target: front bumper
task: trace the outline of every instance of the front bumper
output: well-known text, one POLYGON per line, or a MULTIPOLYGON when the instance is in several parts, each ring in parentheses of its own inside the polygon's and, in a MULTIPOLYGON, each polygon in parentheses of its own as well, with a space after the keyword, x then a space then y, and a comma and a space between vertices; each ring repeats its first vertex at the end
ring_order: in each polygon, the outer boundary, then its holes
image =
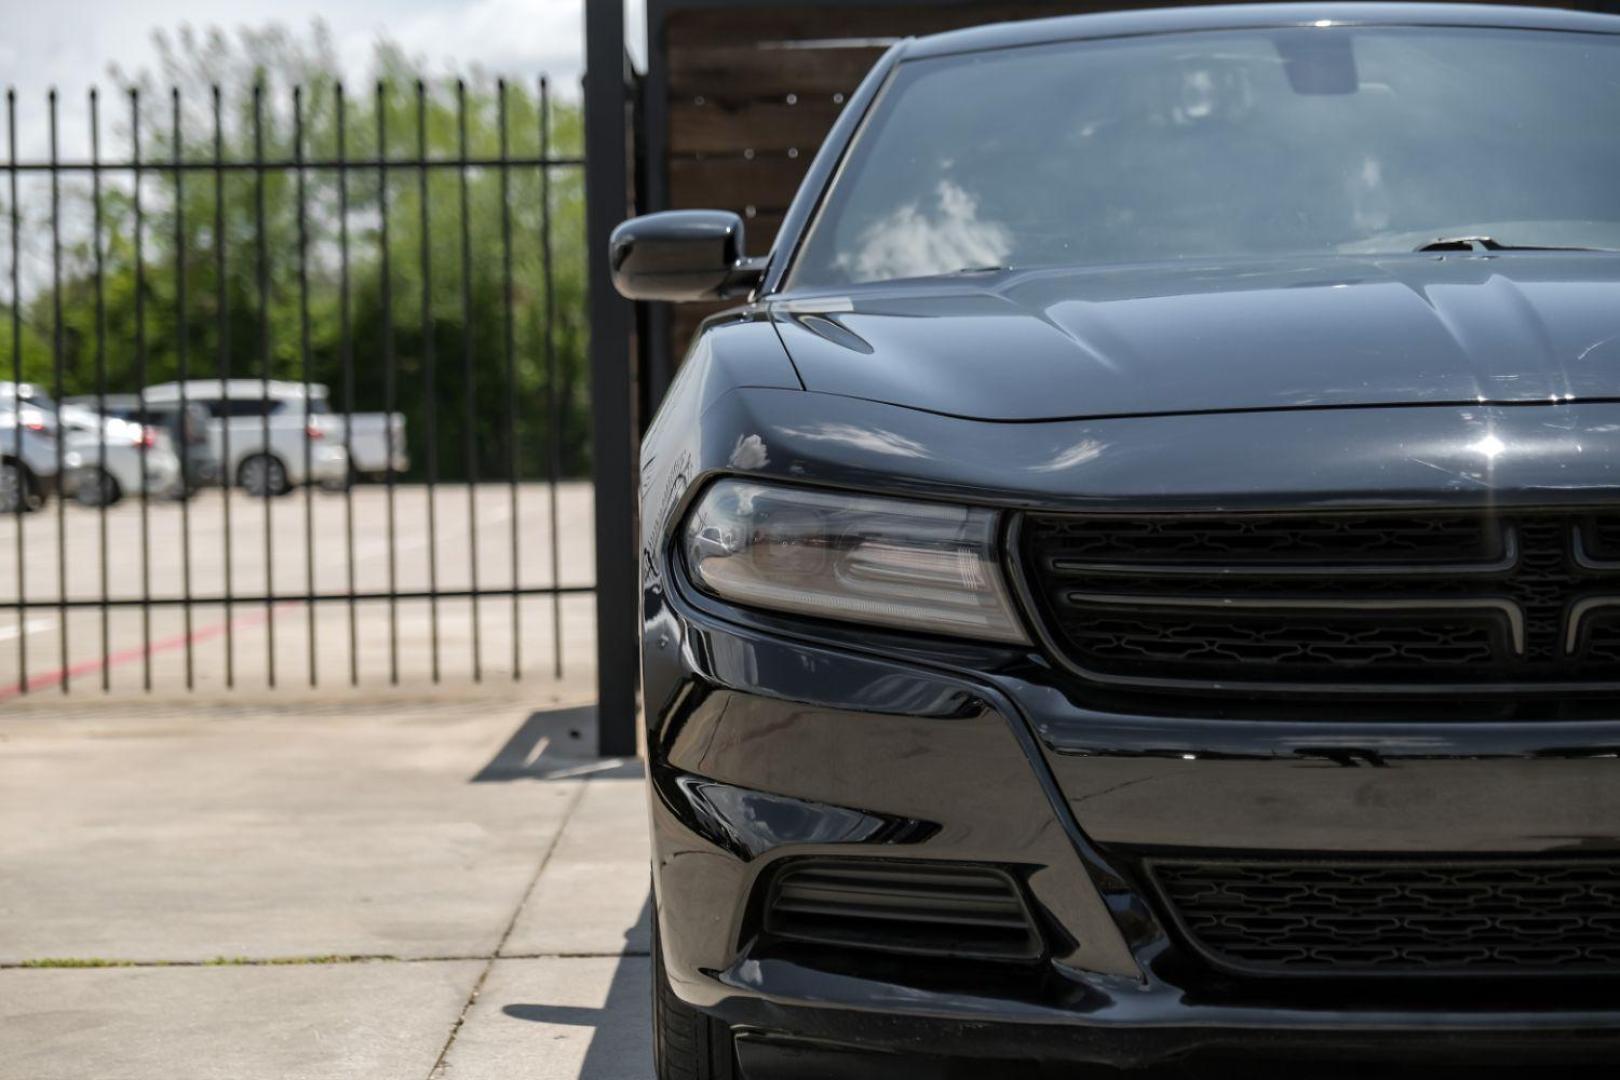
POLYGON ((1176 989, 1098 992, 1081 1005, 1061 1011, 1029 1009, 998 999, 952 1001, 947 1007, 898 987, 851 986, 849 1001, 827 975, 766 964, 758 972, 760 980, 814 994, 814 1004, 783 1004, 780 993, 732 996, 710 1013, 732 1024, 745 1076, 767 1080, 890 1077, 1072 1076, 1074 1066, 1100 1065, 1113 1069, 1152 1069, 1155 1075, 1216 1064, 1309 1063, 1310 1070, 1280 1074, 1312 1077, 1364 1076, 1371 1065, 1530 1069, 1553 1065, 1607 1067, 1620 1058, 1620 1026, 1613 1011, 1571 1009, 1556 1011, 1367 1011, 1334 1015, 1282 1005, 1252 1008, 1190 1003, 1176 989))
POLYGON ((1620 850, 1620 723, 1597 720, 1439 726, 1237 722, 1119 715, 1088 708, 1038 657, 989 646, 910 643, 864 632, 818 633, 786 620, 727 611, 655 586, 646 593, 645 675, 655 873, 665 965, 679 997, 734 1026, 743 1065, 786 1075, 872 1075, 874 1054, 890 1076, 902 1057, 925 1072, 953 1070, 949 1058, 1143 1066, 1235 1052, 1402 1061, 1620 1061, 1620 984, 1613 980, 1419 983, 1242 979, 1211 971, 1183 944, 1135 865, 1140 852, 1539 853, 1620 850), (760 933, 757 897, 782 858, 863 855, 994 864, 1017 872, 1039 914, 1049 953, 1037 965, 996 969, 787 948, 760 933))

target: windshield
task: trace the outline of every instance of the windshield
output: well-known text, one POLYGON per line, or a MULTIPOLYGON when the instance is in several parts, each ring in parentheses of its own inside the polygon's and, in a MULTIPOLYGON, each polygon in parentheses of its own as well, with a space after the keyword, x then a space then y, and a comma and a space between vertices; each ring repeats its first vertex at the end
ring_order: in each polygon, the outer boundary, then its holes
POLYGON ((901 63, 850 153, 793 270, 791 285, 817 287, 996 268, 1308 253, 1407 253, 1438 237, 1487 236, 1504 245, 1620 248, 1620 36, 1494 29, 1306 27, 1280 30, 1211 32, 1059 44, 901 63))

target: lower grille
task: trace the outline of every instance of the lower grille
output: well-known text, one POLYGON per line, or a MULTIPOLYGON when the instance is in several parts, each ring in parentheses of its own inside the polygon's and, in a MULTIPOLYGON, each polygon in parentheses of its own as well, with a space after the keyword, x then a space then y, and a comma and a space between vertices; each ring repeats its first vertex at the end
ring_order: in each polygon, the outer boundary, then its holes
POLYGON ((815 944, 972 959, 1034 959, 1043 948, 1016 883, 1005 871, 945 864, 841 860, 806 860, 793 863, 776 875, 767 898, 763 928, 770 937, 815 944))
POLYGON ((1178 924, 1194 946, 1217 966, 1240 972, 1276 975, 1343 974, 1620 974, 1620 861, 1303 862, 1154 860, 1148 869, 1178 924))

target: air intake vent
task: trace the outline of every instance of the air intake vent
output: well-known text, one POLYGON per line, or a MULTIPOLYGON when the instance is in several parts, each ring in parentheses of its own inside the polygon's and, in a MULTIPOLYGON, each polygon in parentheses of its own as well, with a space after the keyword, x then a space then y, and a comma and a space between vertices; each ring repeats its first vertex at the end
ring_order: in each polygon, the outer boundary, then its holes
POLYGON ((774 938, 828 945, 957 958, 988 959, 1032 959, 1041 955, 1042 945, 1014 879, 1001 870, 940 864, 842 860, 809 860, 794 863, 775 877, 766 905, 765 930, 774 938))
POLYGON ((1203 862, 1156 859, 1148 866, 1184 933, 1218 966, 1255 974, 1620 974, 1620 864, 1612 860, 1511 860, 1432 863, 1397 861, 1203 862))

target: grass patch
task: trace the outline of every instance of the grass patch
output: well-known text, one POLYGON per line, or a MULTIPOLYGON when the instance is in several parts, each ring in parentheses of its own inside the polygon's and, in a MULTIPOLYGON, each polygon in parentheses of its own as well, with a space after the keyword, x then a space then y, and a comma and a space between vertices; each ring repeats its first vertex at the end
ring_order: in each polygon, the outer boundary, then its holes
POLYGON ((267 966, 322 965, 360 963, 370 961, 398 959, 392 956, 327 954, 323 955, 261 958, 219 956, 205 962, 202 966, 267 966))
POLYGON ((85 958, 43 958, 23 960, 19 963, 0 966, 28 969, 84 969, 148 967, 232 967, 328 965, 398 960, 397 957, 385 955, 362 955, 325 954, 320 955, 257 958, 242 956, 219 956, 203 961, 142 961, 93 957, 85 958))

